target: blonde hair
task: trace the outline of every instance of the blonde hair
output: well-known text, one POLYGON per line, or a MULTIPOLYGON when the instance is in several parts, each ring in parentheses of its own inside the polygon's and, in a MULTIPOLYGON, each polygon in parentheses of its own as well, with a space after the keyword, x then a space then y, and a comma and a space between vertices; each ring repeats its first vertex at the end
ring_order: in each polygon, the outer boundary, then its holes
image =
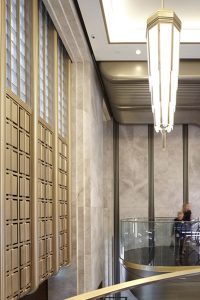
MULTIPOLYGON (((184 203, 183 206, 183 212, 186 212, 188 210, 187 206, 190 206, 190 203, 184 203)), ((189 208, 190 210, 190 207, 189 208)))

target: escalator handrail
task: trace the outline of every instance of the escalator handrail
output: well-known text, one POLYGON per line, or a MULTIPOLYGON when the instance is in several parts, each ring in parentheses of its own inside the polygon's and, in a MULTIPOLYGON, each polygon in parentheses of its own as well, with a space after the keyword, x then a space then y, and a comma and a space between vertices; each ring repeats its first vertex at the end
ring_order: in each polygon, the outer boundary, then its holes
POLYGON ((151 276, 126 282, 121 283, 96 290, 92 291, 72 297, 66 299, 71 300, 83 300, 96 299, 103 296, 120 292, 124 290, 128 290, 140 286, 155 282, 158 282, 170 279, 179 278, 177 277, 196 275, 200 273, 200 267, 195 269, 179 271, 165 274, 151 276))

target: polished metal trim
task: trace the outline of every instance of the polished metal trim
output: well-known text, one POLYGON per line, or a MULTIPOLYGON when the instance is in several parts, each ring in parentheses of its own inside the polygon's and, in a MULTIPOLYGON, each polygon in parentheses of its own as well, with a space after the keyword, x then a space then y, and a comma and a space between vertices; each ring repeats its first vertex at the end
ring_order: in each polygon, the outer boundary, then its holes
POLYGON ((21 100, 19 96, 13 93, 11 89, 7 88, 6 89, 6 93, 9 97, 15 101, 28 112, 29 112, 30 115, 32 112, 32 108, 25 102, 21 100))
POLYGON ((1 143, 0 154, 0 200, 1 198, 0 205, 0 227, 1 225, 0 234, 0 299, 5 299, 5 252, 5 215, 4 211, 5 207, 5 169, 6 171, 5 162, 5 135, 6 115, 5 111, 6 87, 6 0, 1 0, 0 3, 0 139, 1 143))
POLYGON ((120 238, 119 240, 120 234, 120 229, 119 218, 120 220, 119 211, 119 125, 114 120, 113 125, 113 159, 114 165, 113 163, 114 173, 114 282, 119 284, 120 280, 120 276, 119 251, 120 246, 119 244, 120 238))
POLYGON ((188 155, 188 124, 184 124, 182 128, 183 144, 183 203, 188 203, 188 196, 189 198, 188 189, 188 155))
MULTIPOLYGON (((99 63, 100 70, 103 78, 111 82, 120 82, 118 81, 126 82, 124 81, 131 82, 135 82, 135 80, 139 81, 148 82, 148 65, 146 61, 121 61, 117 62, 111 61, 105 61, 99 63)), ((200 60, 196 59, 194 60, 184 59, 180 60, 179 73, 179 80, 200 80, 200 60)))
MULTIPOLYGON (((123 110, 124 111, 129 110, 127 111, 132 110, 133 112, 133 110, 150 111, 151 109, 151 105, 120 105, 112 104, 113 107, 119 110, 123 110)), ((187 105, 179 105, 175 107, 177 108, 175 109, 182 110, 200 110, 200 105, 193 105, 195 106, 187 105)))
POLYGON ((151 124, 149 124, 148 127, 148 193, 149 197, 148 202, 148 217, 149 221, 154 221, 155 214, 154 209, 154 126, 151 124))
POLYGON ((53 126, 48 123, 42 118, 38 115, 38 122, 39 122, 45 126, 43 127, 46 127, 52 134, 54 131, 54 130, 53 126))
POLYGON ((68 213, 69 213, 68 217, 69 233, 69 241, 68 239, 69 244, 68 255, 69 255, 68 260, 69 258, 68 265, 72 264, 71 263, 72 257, 72 209, 72 115, 71 117, 72 110, 72 106, 71 91, 72 87, 71 80, 71 74, 72 70, 71 66, 72 64, 70 60, 68 62, 68 144, 68 193, 68 213))
POLYGON ((200 268, 199 266, 154 266, 139 264, 127 261, 121 259, 121 263, 126 267, 132 269, 140 270, 144 271, 155 272, 165 273, 178 271, 183 270, 187 270, 196 269, 200 268))
POLYGON ((64 144, 68 144, 68 138, 67 137, 63 137, 62 135, 58 133, 58 139, 60 139, 64 144))
POLYGON ((157 11, 147 19, 147 30, 148 30, 154 26, 161 23, 170 23, 174 25, 178 29, 179 33, 181 29, 181 21, 178 17, 173 10, 165 9, 160 9, 157 11))
POLYGON ((53 256, 54 254, 53 263, 53 269, 54 273, 57 273, 59 269, 59 241, 58 218, 58 210, 59 206, 58 199, 58 36, 56 31, 54 28, 53 33, 53 51, 54 59, 53 66, 54 70, 53 79, 54 83, 53 108, 54 116, 52 121, 54 126, 53 143, 53 216, 53 256))
POLYGON ((69 298, 66 299, 71 300, 85 300, 96 299, 100 298, 105 295, 112 294, 125 290, 129 290, 134 288, 138 286, 141 286, 152 283, 166 280, 173 279, 184 276, 189 276, 196 275, 200 273, 200 267, 197 267, 190 270, 183 270, 175 272, 165 274, 161 274, 147 277, 146 278, 138 279, 118 284, 89 292, 85 293, 84 294, 69 298))
POLYGON ((32 268, 31 272, 32 276, 31 281, 32 285, 31 286, 32 292, 36 291, 39 285, 39 267, 38 256, 39 258, 38 247, 38 190, 37 192, 38 186, 38 53, 38 18, 38 1, 31 1, 32 9, 32 29, 31 42, 32 46, 31 61, 32 68, 31 69, 31 77, 32 81, 31 98, 32 108, 33 110, 31 124, 31 186, 31 193, 32 201, 31 212, 32 242, 32 249, 31 253, 32 259, 32 268))

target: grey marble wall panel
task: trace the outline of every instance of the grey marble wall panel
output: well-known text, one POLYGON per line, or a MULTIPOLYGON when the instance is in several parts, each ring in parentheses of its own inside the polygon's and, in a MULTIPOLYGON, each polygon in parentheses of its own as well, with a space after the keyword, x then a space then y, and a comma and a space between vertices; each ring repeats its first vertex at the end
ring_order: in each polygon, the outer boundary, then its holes
MULTIPOLYGON (((90 161, 90 211, 91 215, 90 232, 91 238, 90 242, 91 248, 91 268, 90 273, 87 274, 86 279, 86 289, 96 289, 103 280, 104 276, 103 271, 104 246, 103 225, 103 121, 102 100, 102 96, 97 78, 93 68, 91 66, 90 81, 90 89, 91 93, 90 102, 90 118, 89 122, 90 126, 90 149, 89 153, 90 161)), ((87 243, 87 236, 86 241, 87 243)))
POLYGON ((176 216, 177 212, 182 209, 183 197, 183 154, 182 131, 182 125, 178 126, 175 126, 172 132, 167 135, 167 141, 166 150, 162 150, 162 142, 160 134, 155 133, 154 138, 154 193, 155 213, 155 217, 172 217, 176 216))
POLYGON ((133 217, 148 217, 148 128, 145 124, 144 126, 120 126, 119 129, 119 186, 120 208, 120 219, 128 218, 133 217))
POLYGON ((97 289, 101 282, 103 282, 104 278, 104 249, 103 245, 104 245, 103 224, 103 209, 99 209, 98 207, 94 208, 94 206, 91 210, 92 226, 91 234, 92 236, 91 241, 92 239, 91 248, 91 277, 90 288, 93 289, 97 289))
POLYGON ((197 126, 190 125, 189 127, 188 140, 188 169, 189 193, 189 199, 188 199, 191 204, 192 212, 192 217, 195 218, 200 217, 200 128, 197 126))

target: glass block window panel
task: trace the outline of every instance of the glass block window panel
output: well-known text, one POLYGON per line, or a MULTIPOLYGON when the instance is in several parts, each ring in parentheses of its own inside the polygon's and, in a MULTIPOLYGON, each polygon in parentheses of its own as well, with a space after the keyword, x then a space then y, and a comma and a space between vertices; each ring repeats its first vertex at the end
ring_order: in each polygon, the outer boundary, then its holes
POLYGON ((19 96, 21 100, 22 100, 28 104, 30 104, 30 81, 31 59, 31 25, 30 4, 30 0, 6 0, 6 69, 7 87, 11 89, 13 93, 19 96))
POLYGON ((68 65, 69 59, 67 53, 61 40, 59 38, 58 43, 58 131, 61 136, 65 138, 67 137, 68 131, 68 65))
POLYGON ((53 93, 53 88, 54 90, 53 81, 53 26, 52 22, 44 5, 42 1, 39 1, 39 109, 40 117, 50 124, 52 123, 52 115, 53 93))

